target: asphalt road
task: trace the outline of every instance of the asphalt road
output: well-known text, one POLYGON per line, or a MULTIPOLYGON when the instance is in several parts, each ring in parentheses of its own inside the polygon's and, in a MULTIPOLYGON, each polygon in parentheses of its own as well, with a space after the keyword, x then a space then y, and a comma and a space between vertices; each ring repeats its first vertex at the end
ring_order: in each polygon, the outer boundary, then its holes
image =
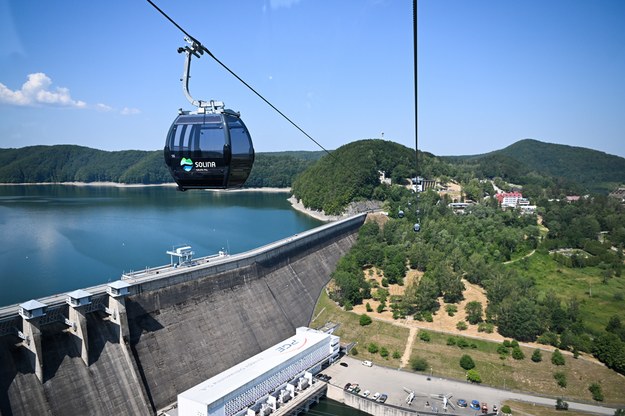
MULTIPOLYGON (((455 405, 455 409, 449 408, 448 412, 460 415, 475 415, 481 412, 468 408, 460 408, 456 405, 457 399, 463 399, 470 403, 472 399, 487 403, 490 412, 495 403, 499 409, 502 402, 506 400, 515 400, 544 405, 555 408, 556 399, 522 394, 469 383, 438 378, 434 377, 429 381, 427 376, 411 372, 377 366, 368 367, 363 365, 361 361, 346 356, 322 372, 332 377, 330 383, 342 387, 347 383, 358 383, 362 391, 370 390, 372 396, 376 392, 388 394, 387 404, 420 410, 433 410, 426 407, 426 402, 435 407, 442 413, 444 413, 442 400, 431 397, 441 394, 451 397, 451 402, 455 405), (404 388, 415 392, 415 397, 410 408, 406 402, 408 395, 404 388), (347 367, 341 366, 340 362, 347 363, 347 367)), ((568 401, 570 410, 577 410, 604 415, 613 415, 615 409, 606 407, 568 401)))

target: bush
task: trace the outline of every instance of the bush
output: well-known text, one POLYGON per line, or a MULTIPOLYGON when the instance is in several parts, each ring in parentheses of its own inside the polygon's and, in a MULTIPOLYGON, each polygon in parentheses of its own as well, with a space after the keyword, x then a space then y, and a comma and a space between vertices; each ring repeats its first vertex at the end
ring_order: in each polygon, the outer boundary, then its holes
POLYGON ((367 302, 366 305, 366 311, 370 313, 371 312, 373 312, 373 310, 369 302, 367 302))
POLYGON ((383 278, 381 281, 381 283, 383 287, 387 287, 389 286, 389 282, 387 278, 383 278))
POLYGON ((465 338, 457 338, 456 343, 457 346, 462 349, 469 347, 469 343, 468 342, 465 338))
POLYGON ((567 387, 567 383, 566 374, 562 372, 557 372, 553 374, 554 379, 556 380, 559 387, 565 388, 567 387))
POLYGON ((501 412, 505 414, 511 414, 512 412, 511 407, 510 409, 509 405, 505 405, 501 408, 501 412))
POLYGON ((494 324, 491 323, 481 322, 478 325, 478 332, 480 332, 493 333, 494 329, 494 324))
POLYGON ((353 304, 349 301, 345 301, 343 306, 344 306, 345 311, 351 311, 353 308, 353 304))
POLYGON ((588 389, 591 393, 594 401, 602 401, 605 399, 604 398, 601 387, 598 383, 592 383, 589 387, 588 389))
POLYGON ((421 357, 412 357, 410 361, 410 367, 415 371, 426 371, 429 367, 429 365, 426 359, 421 357))
POLYGON ((518 341, 514 340, 513 339, 510 343, 510 345, 512 348, 516 348, 520 346, 519 345, 518 341))
POLYGON ((384 303, 380 303, 377 307, 376 309, 377 313, 382 313, 384 311, 385 305, 384 303))
POLYGON ((556 349, 553 353, 551 357, 551 360, 552 364, 560 366, 561 365, 565 365, 565 360, 562 354, 559 349, 556 349))
POLYGON ((431 338, 430 334, 427 331, 421 330, 419 332, 419 337, 422 341, 426 342, 430 342, 431 338))
POLYGON ((380 355, 384 358, 387 358, 389 355, 389 353, 386 347, 381 347, 380 351, 380 355))
POLYGON ((472 369, 467 372, 467 380, 473 383, 481 383, 481 378, 479 374, 475 369, 472 369))
POLYGON ((431 313, 429 312, 424 312, 423 314, 423 318, 424 318, 426 322, 433 322, 433 317, 431 313))
POLYGON ((457 345, 456 344, 456 339, 453 337, 449 337, 447 340, 446 345, 451 346, 457 345))
POLYGON ((460 359, 459 363, 462 368, 466 370, 469 370, 475 367, 475 364, 473 360, 470 355, 464 354, 460 359))
POLYGON ((503 346, 507 348, 513 347, 512 346, 511 341, 506 339, 506 340, 503 341, 503 346))
POLYGON ((468 328, 467 324, 463 321, 459 321, 456 325, 456 327, 457 329, 463 331, 461 330, 466 330, 468 328))
POLYGON ((370 352, 368 353, 374 354, 378 352, 379 348, 376 343, 372 343, 368 345, 367 350, 370 352))
POLYGON ((446 306, 445 309, 449 316, 453 317, 457 311, 458 310, 456 305, 450 304, 446 306))
POLYGON ((355 346, 350 349, 349 354, 354 356, 358 355, 358 351, 356 347, 355 346))
POLYGON ((371 324, 372 322, 372 318, 365 314, 363 314, 360 316, 360 320, 359 322, 361 326, 366 326, 371 324))
POLYGON ((499 345, 496 350, 499 355, 500 353, 500 356, 507 356, 509 353, 509 349, 503 345, 499 345))
POLYGON ((535 349, 531 357, 531 360, 534 362, 541 362, 542 360, 542 354, 540 350, 539 349, 535 349))
POLYGON ((522 360, 526 357, 525 356, 523 352, 519 346, 517 344, 517 346, 513 348, 512 354, 512 358, 516 359, 517 360, 522 360))
POLYGON ((399 352, 398 351, 394 351, 392 355, 393 360, 394 359, 398 359, 402 357, 401 356, 399 352))

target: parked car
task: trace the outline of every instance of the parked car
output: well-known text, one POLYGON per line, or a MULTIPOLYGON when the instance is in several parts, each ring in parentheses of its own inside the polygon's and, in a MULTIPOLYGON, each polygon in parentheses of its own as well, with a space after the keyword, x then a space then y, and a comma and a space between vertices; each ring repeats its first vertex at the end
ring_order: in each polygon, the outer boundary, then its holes
POLYGON ((463 399, 458 399, 457 402, 458 407, 466 408, 468 405, 467 401, 463 399))
POLYGON ((470 404, 470 408, 476 410, 480 410, 480 402, 477 400, 472 400, 470 404))
POLYGON ((380 393, 378 392, 376 392, 372 397, 372 398, 374 401, 378 399, 380 397, 380 393))
POLYGON ((369 390, 365 390, 362 394, 362 396, 366 398, 367 397, 370 395, 370 391, 369 390))
POLYGON ((354 394, 358 394, 361 390, 359 387, 355 387, 352 391, 354 394))
POLYGON ((482 414, 487 414, 488 412, 488 407, 486 403, 482 403, 481 406, 482 414))
POLYGON ((362 364, 368 367, 372 367, 372 362, 367 360, 363 361, 362 360, 362 364))
POLYGON ((388 396, 387 394, 381 394, 377 400, 377 402, 382 403, 383 403, 387 400, 388 396))
POLYGON ((344 390, 348 390, 351 386, 351 383, 347 383, 344 387, 344 390))

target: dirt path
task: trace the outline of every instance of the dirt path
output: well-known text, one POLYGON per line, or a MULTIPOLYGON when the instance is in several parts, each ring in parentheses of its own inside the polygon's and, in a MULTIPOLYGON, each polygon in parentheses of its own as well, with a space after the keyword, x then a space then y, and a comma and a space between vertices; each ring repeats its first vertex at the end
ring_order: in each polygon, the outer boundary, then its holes
POLYGON ((531 252, 526 255, 522 257, 517 259, 504 262, 503 264, 508 264, 516 262, 525 258, 527 258, 531 256, 535 253, 536 250, 535 249, 531 251, 531 252))
POLYGON ((412 350, 412 347, 417 334, 418 329, 415 327, 409 327, 409 334, 406 345, 404 353, 401 359, 401 368, 404 368, 408 366, 412 350))

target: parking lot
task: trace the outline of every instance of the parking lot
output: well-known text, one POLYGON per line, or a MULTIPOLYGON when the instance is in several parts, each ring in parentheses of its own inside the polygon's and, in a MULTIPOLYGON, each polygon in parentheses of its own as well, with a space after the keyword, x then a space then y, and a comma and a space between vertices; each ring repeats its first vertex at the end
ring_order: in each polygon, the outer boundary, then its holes
MULTIPOLYGON (((555 399, 535 396, 487 387, 479 385, 433 377, 431 379, 426 375, 378 366, 374 364, 370 367, 362 364, 360 360, 345 356, 338 362, 321 372, 331 377, 329 383, 343 388, 348 383, 352 384, 357 383, 361 394, 368 389, 371 396, 377 393, 388 395, 387 404, 418 410, 438 411, 444 414, 443 401, 432 396, 446 395, 455 408, 449 407, 446 412, 461 415, 475 415, 482 414, 481 410, 476 410, 469 407, 462 408, 457 405, 458 399, 466 400, 469 405, 473 399, 487 404, 489 413, 495 404, 499 410, 502 402, 506 400, 517 400, 549 406, 555 406, 555 399), (409 395, 405 389, 412 391, 416 394, 410 406, 405 402, 409 395)), ((614 409, 594 405, 569 402, 570 408, 599 414, 614 415, 614 409)))

